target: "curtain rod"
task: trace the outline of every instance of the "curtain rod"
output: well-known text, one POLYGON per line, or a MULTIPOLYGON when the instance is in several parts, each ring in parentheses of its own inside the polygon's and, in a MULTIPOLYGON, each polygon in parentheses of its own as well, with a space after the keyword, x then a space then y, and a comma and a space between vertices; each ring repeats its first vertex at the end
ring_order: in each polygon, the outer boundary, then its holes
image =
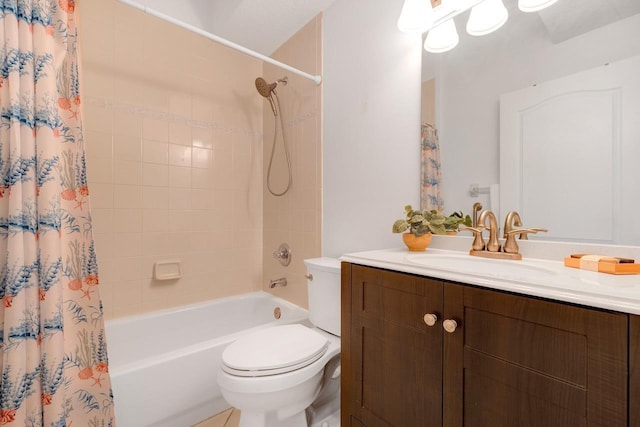
POLYGON ((319 75, 313 75, 302 71, 298 69, 240 45, 191 25, 143 5, 130 0, 117 0, 121 3, 128 5, 145 13, 170 23, 224 45, 233 49, 271 64, 313 81, 316 85, 320 85, 323 78, 319 75))

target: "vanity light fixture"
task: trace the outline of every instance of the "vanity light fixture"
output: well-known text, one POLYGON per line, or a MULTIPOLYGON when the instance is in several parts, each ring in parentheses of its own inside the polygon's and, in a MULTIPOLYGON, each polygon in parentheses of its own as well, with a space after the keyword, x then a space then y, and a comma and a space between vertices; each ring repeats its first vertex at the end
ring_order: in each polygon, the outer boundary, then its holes
MULTIPOLYGON (((456 46, 459 39, 453 18, 471 8, 471 12, 466 28, 468 33, 475 36, 488 34, 500 28, 507 21, 509 13, 501 0, 405 0, 398 21, 398 27, 401 31, 420 34, 429 31, 423 47, 430 52, 445 52, 456 46)), ((519 9, 525 12, 532 12, 540 10, 557 2, 559 0, 518 0, 519 9)))
POLYGON ((466 27, 467 33, 474 36, 480 36, 488 34, 500 28, 508 20, 508 12, 502 1, 503 0, 485 0, 472 8, 466 27))
POLYGON ((431 29, 428 33, 424 43, 424 49, 429 52, 436 53, 440 53, 448 51, 454 48, 459 43, 459 36, 456 29, 455 23, 453 19, 450 19, 436 27, 431 29))
POLYGON ((402 9, 397 25, 399 30, 403 32, 420 34, 428 30, 433 24, 432 9, 430 0, 405 0, 402 9))
POLYGON ((397 25, 400 30, 404 32, 415 33, 421 34, 439 26, 450 19, 480 3, 485 0, 405 0, 402 9, 397 25))
POLYGON ((535 12, 543 9, 552 5, 559 0, 519 0, 518 5, 519 9, 524 12, 535 12))

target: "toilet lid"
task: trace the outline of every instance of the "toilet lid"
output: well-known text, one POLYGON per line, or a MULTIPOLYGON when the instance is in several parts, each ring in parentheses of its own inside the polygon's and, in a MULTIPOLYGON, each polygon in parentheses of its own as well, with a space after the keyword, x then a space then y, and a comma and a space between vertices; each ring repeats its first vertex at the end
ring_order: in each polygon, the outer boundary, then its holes
POLYGON ((307 327, 297 324, 291 324, 263 329, 243 337, 228 346, 222 354, 223 370, 233 375, 244 376, 262 376, 279 374, 299 369, 316 361, 325 353, 329 345, 327 338, 307 327))

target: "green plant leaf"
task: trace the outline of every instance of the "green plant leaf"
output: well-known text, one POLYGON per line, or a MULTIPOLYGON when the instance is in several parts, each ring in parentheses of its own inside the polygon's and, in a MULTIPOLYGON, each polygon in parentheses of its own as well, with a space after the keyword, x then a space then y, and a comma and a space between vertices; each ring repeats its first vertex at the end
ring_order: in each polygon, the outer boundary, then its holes
POLYGON ((443 224, 437 225, 430 223, 429 226, 430 231, 435 234, 446 234, 446 230, 443 224))
POLYGON ((434 216, 429 222, 430 225, 439 226, 444 226, 445 220, 445 218, 441 216, 436 217, 434 216))
POLYGON ((422 223, 425 219, 422 215, 418 214, 411 217, 409 221, 411 224, 415 224, 422 223))
POLYGON ((428 233, 441 234, 445 234, 446 229, 450 229, 457 230, 459 224, 463 221, 462 217, 463 215, 462 211, 455 212, 447 218, 435 210, 414 210, 410 204, 404 207, 406 219, 400 219, 395 222, 392 229, 394 233, 402 233, 408 231, 418 237, 428 233))
POLYGON ((409 228, 409 224, 406 220, 400 219, 396 221, 395 221, 392 228, 393 233, 401 233, 405 231, 409 228))

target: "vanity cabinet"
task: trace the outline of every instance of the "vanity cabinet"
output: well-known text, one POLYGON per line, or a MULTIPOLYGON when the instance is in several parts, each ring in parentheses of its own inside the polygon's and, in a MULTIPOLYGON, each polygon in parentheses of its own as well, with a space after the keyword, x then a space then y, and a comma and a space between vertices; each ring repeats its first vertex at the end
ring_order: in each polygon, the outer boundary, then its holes
POLYGON ((637 404, 629 407, 628 396, 640 392, 640 373, 628 364, 640 359, 640 323, 635 316, 576 306, 413 275, 346 263, 342 264, 342 427, 377 427, 488 426, 495 427, 640 426, 637 404))
POLYGON ((640 427, 640 316, 629 316, 629 336, 630 352, 629 365, 630 369, 629 374, 629 427, 640 427))

